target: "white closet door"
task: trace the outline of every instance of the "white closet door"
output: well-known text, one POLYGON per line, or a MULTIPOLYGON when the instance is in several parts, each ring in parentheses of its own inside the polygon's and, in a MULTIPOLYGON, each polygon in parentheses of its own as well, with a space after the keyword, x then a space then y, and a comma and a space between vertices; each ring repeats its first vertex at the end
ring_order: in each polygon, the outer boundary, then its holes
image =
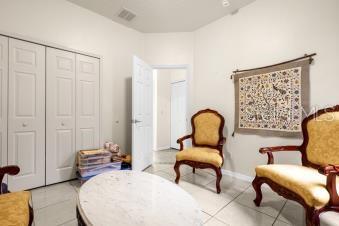
POLYGON ((171 148, 179 149, 180 148, 179 144, 176 143, 177 139, 185 135, 187 131, 186 124, 186 105, 187 107, 186 98, 186 94, 187 90, 186 81, 179 81, 181 82, 172 83, 171 86, 171 148))
POLYGON ((100 147, 99 134, 99 105, 100 107, 99 98, 99 59, 78 54, 76 56, 76 75, 77 83, 76 87, 77 91, 76 98, 76 147, 77 151, 87 149, 98 148, 100 147))
POLYGON ((46 184, 50 184, 72 179, 75 177, 75 158, 76 154, 75 141, 75 60, 75 54, 65 51, 59 50, 52 48, 47 48, 46 51, 46 130, 46 184))
POLYGON ((8 177, 9 188, 13 191, 37 187, 45 185, 45 47, 43 46, 9 38, 9 82, 8 93, 9 97, 8 108, 8 165, 18 165, 20 168, 20 174, 8 177))
POLYGON ((0 166, 4 166, 7 165, 7 96, 8 76, 8 38, 1 36, 0 37, 0 166))

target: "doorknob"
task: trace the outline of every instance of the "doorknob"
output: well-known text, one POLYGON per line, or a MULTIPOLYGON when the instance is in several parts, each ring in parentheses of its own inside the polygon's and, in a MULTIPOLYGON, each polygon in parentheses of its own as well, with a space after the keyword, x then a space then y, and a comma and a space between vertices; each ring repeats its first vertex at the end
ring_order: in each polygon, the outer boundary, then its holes
POLYGON ((66 124, 63 122, 61 122, 61 126, 64 126, 66 124))
POLYGON ((134 121, 132 118, 131 122, 132 124, 136 124, 141 122, 143 121, 137 120, 135 119, 134 121))
POLYGON ((24 123, 23 122, 22 127, 26 127, 27 125, 28 124, 24 123))

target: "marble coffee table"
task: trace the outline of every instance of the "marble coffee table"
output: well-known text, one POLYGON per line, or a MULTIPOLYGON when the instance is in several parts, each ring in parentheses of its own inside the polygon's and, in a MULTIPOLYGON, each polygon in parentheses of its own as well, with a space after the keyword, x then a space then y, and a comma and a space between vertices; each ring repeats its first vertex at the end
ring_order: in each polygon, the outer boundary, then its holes
POLYGON ((185 191, 177 185, 158 176, 148 173, 133 171, 113 171, 107 173, 101 174, 91 179, 81 186, 78 196, 77 211, 78 218, 80 225, 109 226, 107 225, 124 226, 191 226, 202 225, 201 214, 200 208, 194 199, 185 191))

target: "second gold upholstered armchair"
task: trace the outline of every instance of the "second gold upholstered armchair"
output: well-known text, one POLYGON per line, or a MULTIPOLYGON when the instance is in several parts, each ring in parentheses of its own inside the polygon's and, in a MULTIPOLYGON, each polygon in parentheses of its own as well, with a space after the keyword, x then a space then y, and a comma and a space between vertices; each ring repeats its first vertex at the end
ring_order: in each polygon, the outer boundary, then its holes
POLYGON ((34 213, 33 215, 33 210, 29 203, 30 197, 30 191, 21 191, 10 193, 7 188, 6 184, 2 183, 3 177, 4 179, 5 174, 11 175, 13 176, 18 174, 21 169, 17 166, 11 165, 13 166, 8 166, 0 167, 0 186, 1 184, 0 191, 0 226, 11 225, 17 225, 28 226, 32 225, 33 221, 34 213))
POLYGON ((191 119, 192 133, 177 140, 180 145, 180 151, 176 155, 176 162, 174 168, 177 176, 175 182, 178 183, 180 178, 180 171, 179 169, 180 165, 185 164, 193 167, 193 173, 195 173, 195 168, 211 168, 215 170, 217 177, 216 183, 217 193, 220 193, 220 183, 222 176, 221 168, 224 162, 223 155, 223 146, 227 139, 223 137, 224 119, 217 111, 208 109, 197 112, 191 119), (193 147, 188 148, 184 148, 184 140, 191 138, 193 147))
POLYGON ((252 183, 256 193, 255 205, 259 206, 262 199, 261 185, 264 183, 268 184, 272 189, 280 195, 288 199, 293 200, 299 203, 305 208, 306 214, 306 222, 307 226, 320 226, 320 221, 319 216, 322 212, 329 211, 335 211, 339 212, 339 194, 338 196, 339 183, 339 105, 334 107, 321 110, 303 120, 302 124, 302 128, 304 140, 300 146, 285 146, 261 148, 260 153, 268 155, 268 165, 261 165, 256 167, 256 177, 252 183), (301 153, 302 166, 297 165, 279 164, 274 164, 273 153, 279 151, 297 151, 301 153))

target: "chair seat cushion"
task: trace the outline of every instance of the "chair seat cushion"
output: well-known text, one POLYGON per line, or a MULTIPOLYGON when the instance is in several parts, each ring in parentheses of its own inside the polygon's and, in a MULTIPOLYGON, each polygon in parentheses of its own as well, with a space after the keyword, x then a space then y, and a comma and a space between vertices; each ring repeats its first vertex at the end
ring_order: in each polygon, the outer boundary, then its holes
POLYGON ((16 226, 27 226, 29 223, 29 205, 30 193, 26 191, 20 191, 22 192, 17 192, 4 194, 0 195, 0 225, 3 226, 15 225, 16 226))
POLYGON ((222 158, 219 154, 219 151, 216 149, 206 148, 195 147, 191 148, 188 148, 178 152, 176 155, 176 160, 179 161, 187 160, 192 161, 206 163, 211 164, 217 167, 221 167, 222 163, 222 158))
MULTIPOLYGON (((258 177, 265 177, 297 194, 302 197, 307 204, 308 205, 317 209, 324 207, 328 203, 330 199, 330 195, 326 188, 326 176, 322 175, 316 170, 312 168, 302 166, 294 165, 286 165, 272 164, 270 165, 263 165, 257 166, 255 170, 258 177)), ((339 189, 339 177, 337 177, 337 189, 339 189)))

